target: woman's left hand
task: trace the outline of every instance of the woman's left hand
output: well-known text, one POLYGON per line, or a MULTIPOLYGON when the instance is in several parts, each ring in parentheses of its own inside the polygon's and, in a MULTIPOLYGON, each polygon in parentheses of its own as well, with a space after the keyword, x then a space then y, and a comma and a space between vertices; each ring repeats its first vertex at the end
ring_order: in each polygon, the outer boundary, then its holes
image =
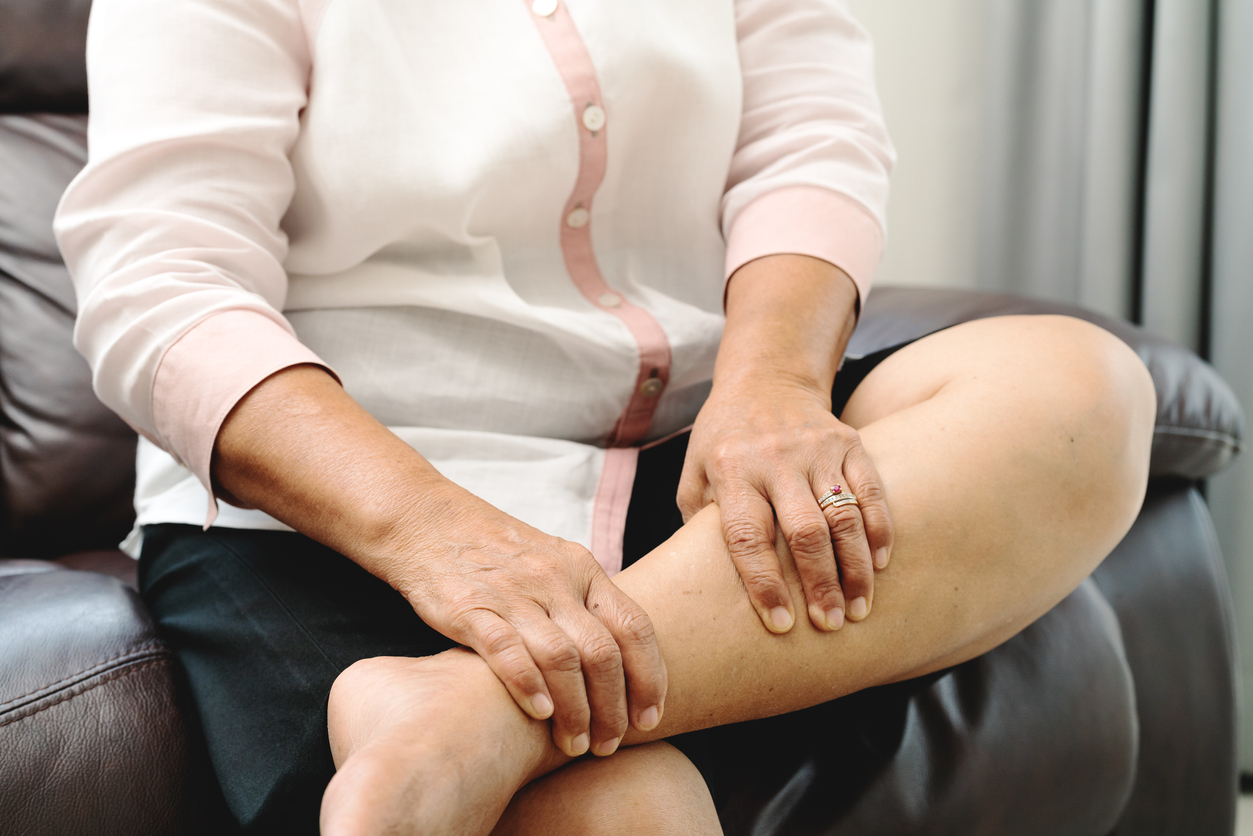
POLYGON ((765 626, 773 632, 787 632, 795 622, 793 602, 775 548, 775 518, 794 559, 800 577, 810 620, 820 630, 838 630, 847 618, 857 622, 868 615, 873 597, 874 567, 885 567, 894 535, 880 479, 855 430, 839 421, 832 413, 828 394, 796 381, 763 383, 760 377, 751 382, 717 384, 694 424, 677 500, 685 521, 710 502, 719 504, 729 553, 765 626), (856 497, 858 503, 820 509, 819 498, 834 485, 856 497))

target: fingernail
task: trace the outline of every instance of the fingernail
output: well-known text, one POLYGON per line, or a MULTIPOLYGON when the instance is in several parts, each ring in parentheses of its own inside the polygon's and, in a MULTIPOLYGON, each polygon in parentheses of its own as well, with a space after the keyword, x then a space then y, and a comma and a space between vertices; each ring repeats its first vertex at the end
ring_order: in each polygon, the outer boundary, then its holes
POLYGON ((844 611, 839 608, 832 608, 826 612, 826 620, 831 630, 838 630, 844 625, 844 611))
POLYGON ((770 619, 775 629, 780 632, 786 632, 792 627, 792 616, 786 608, 780 606, 773 608, 770 612, 770 619))
POLYGON ((875 566, 880 569, 885 568, 888 562, 888 550, 884 547, 880 547, 875 553, 874 560, 875 566))
POLYGON ((571 740, 570 747, 570 753, 575 756, 581 755, 587 752, 589 748, 589 737, 587 733, 582 733, 571 740))
POLYGON ((545 719, 550 716, 553 710, 553 704, 547 695, 543 694, 536 694, 531 699, 531 703, 533 715, 541 719, 545 719))
POLYGON ((620 742, 620 738, 614 738, 604 742, 598 746, 596 754, 603 757, 613 754, 616 750, 620 742))
POLYGON ((639 716, 638 722, 641 729, 645 731, 649 731, 657 727, 660 717, 659 706, 651 706, 643 711, 639 716))
POLYGON ((858 620, 865 618, 868 612, 868 603, 866 597, 858 597, 851 602, 848 607, 848 613, 849 617, 858 620))

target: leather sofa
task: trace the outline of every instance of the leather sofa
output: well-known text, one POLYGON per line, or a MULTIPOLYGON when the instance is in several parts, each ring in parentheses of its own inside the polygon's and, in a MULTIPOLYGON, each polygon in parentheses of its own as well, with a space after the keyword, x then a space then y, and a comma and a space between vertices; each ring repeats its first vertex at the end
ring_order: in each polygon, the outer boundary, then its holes
MULTIPOLYGON (((1084 834, 1225 836, 1233 831, 1237 779, 1234 652, 1229 593, 1202 491, 1204 479, 1222 468, 1241 448, 1245 420, 1235 397, 1213 370, 1191 353, 1125 324, 1047 302, 969 292, 880 287, 867 304, 849 352, 866 355, 964 320, 1021 312, 1065 312, 1099 322, 1133 346, 1152 371, 1159 403, 1148 496, 1135 526, 1110 557, 1078 590, 1023 633, 978 659, 929 677, 863 692, 840 701, 840 721, 817 724, 803 712, 749 728, 713 753, 729 767, 715 794, 727 834, 1084 834)), ((0 834, 222 834, 232 830, 173 654, 157 634, 135 588, 134 564, 114 548, 129 526, 135 435, 93 398, 87 366, 70 346, 75 300, 51 236, 50 221, 60 192, 85 159, 86 89, 82 62, 87 0, 0 0, 0 834)))

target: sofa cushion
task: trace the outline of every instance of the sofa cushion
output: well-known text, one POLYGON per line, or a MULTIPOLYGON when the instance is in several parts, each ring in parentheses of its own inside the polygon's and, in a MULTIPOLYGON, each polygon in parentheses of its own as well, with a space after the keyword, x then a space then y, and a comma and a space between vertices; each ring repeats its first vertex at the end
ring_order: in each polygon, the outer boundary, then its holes
POLYGON ((3 0, 0 4, 0 113, 43 112, 68 113, 85 113, 87 109, 87 83, 85 59, 85 44, 90 0, 3 0))
POLYGON ((0 714, 0 810, 4 810, 1 830, 7 833, 79 833, 88 821, 93 833, 131 836, 181 833, 196 795, 187 792, 192 752, 184 711, 176 698, 174 656, 157 638, 151 621, 135 593, 113 579, 98 574, 65 570, 39 571, 40 567, 0 561, 0 714))
POLYGON ((820 708, 701 734, 721 768, 714 790, 727 836, 854 836, 871 833, 916 836, 977 833, 1034 836, 1063 833, 1103 836, 1115 826, 1134 784, 1139 730, 1134 681, 1125 659, 1118 621, 1101 591, 1089 580, 1042 618, 994 650, 945 672, 857 693, 820 708))
POLYGON ((1130 532, 1093 574, 1093 579, 1113 609, 1121 625, 1125 655, 1136 685, 1140 736, 1135 789, 1112 836, 1231 836, 1236 812, 1237 759, 1239 666, 1234 640, 1232 604, 1223 561, 1205 502, 1194 487, 1160 483, 1151 486, 1140 514, 1130 532))
POLYGON ((1135 350, 1148 367, 1157 390, 1158 406, 1150 472, 1151 477, 1177 477, 1190 480, 1204 479, 1225 467, 1243 447, 1245 415, 1233 391, 1211 366, 1186 349, 1128 323, 1065 304, 1010 295, 973 291, 924 288, 880 287, 872 290, 847 351, 856 356, 869 355, 960 323, 982 318, 1018 314, 1062 314, 1090 321, 1115 334, 1135 350))
POLYGON ((47 556, 73 551, 115 547, 134 520, 131 497, 134 475, 135 434, 94 397, 87 364, 70 343, 76 307, 72 286, 53 239, 51 222, 59 196, 85 161, 85 117, 47 116, 0 116, 0 201, 0 556, 47 556))

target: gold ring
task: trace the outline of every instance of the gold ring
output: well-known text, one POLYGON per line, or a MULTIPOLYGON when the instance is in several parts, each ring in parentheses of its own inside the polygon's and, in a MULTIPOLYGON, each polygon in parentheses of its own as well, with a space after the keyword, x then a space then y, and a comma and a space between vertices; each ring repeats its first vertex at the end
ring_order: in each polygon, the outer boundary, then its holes
POLYGON ((840 485, 833 485, 819 499, 820 508, 824 510, 829 507, 841 507, 845 505, 858 505, 858 500, 852 493, 844 491, 840 485))

